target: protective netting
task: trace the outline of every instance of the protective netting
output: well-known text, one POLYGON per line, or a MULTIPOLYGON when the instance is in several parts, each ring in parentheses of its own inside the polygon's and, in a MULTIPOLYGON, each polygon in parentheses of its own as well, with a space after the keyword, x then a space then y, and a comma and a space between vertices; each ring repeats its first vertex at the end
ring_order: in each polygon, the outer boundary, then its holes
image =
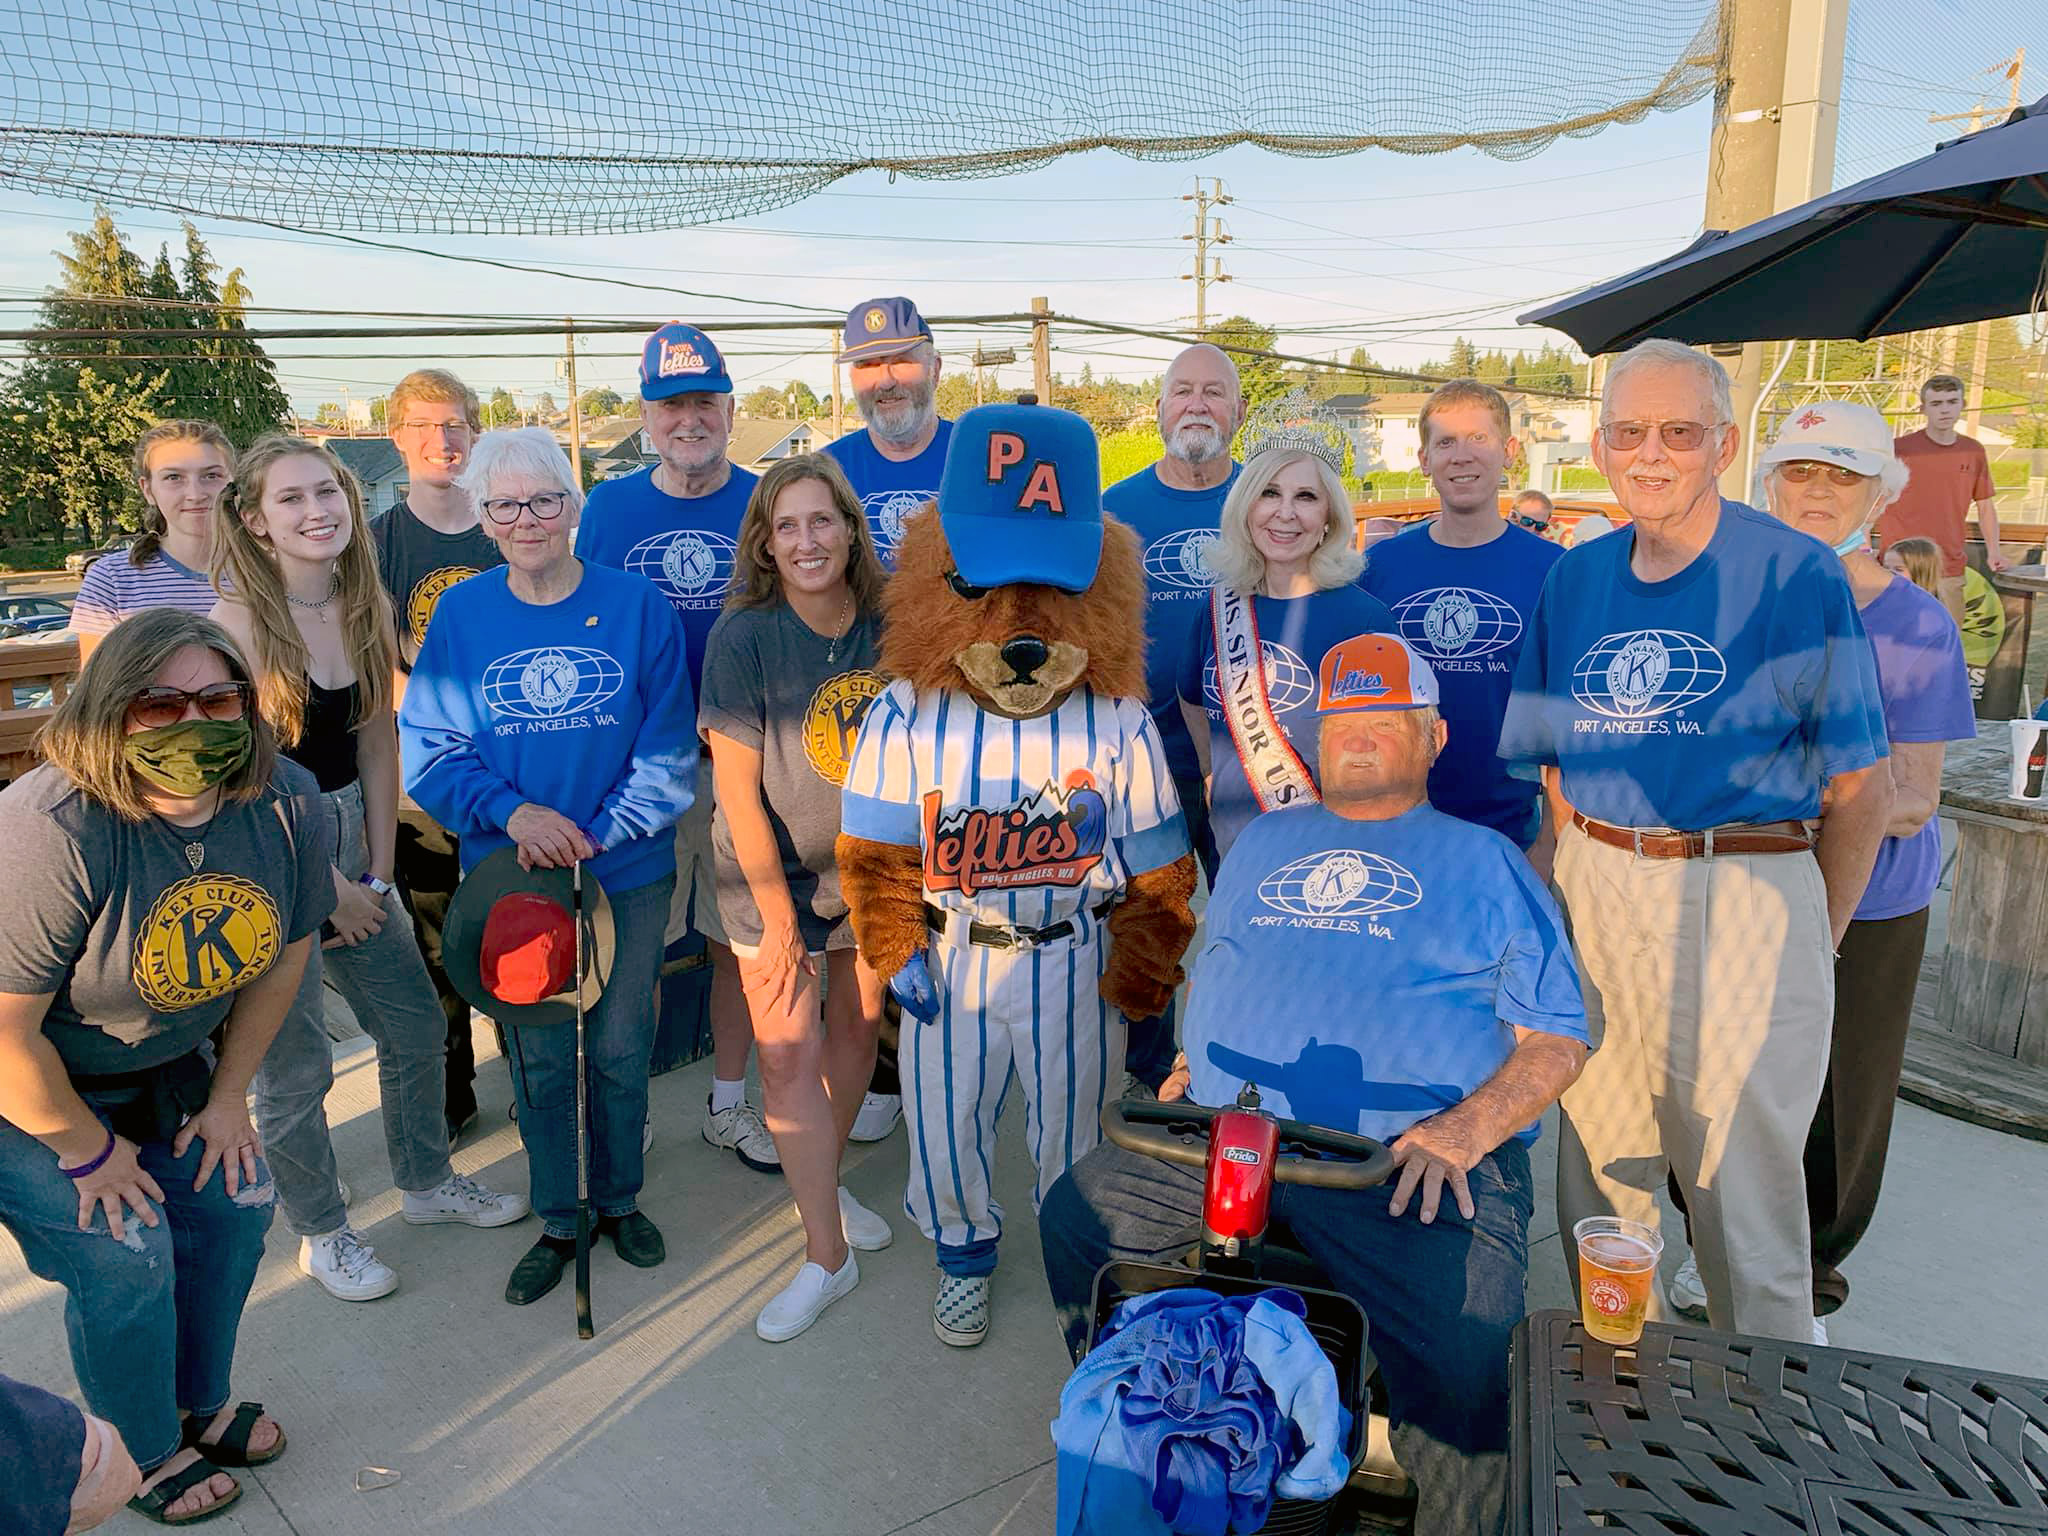
POLYGON ((183 0, 175 5, 97 0, 0 0, 0 179, 25 188, 213 216, 380 231, 591 233, 683 227, 784 206, 863 168, 929 177, 995 176, 1096 147, 1152 158, 1193 157, 1245 142, 1296 155, 1333 155, 1375 147, 1419 155, 1470 146, 1507 160, 1535 154, 1552 140, 1684 105, 1713 90, 1722 43, 1722 0, 887 0, 746 1, 731 6, 386 0, 183 0))

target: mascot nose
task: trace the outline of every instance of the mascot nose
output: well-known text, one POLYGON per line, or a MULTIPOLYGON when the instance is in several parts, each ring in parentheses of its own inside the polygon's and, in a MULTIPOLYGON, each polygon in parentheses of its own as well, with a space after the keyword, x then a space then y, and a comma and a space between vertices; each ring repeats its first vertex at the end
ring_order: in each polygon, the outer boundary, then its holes
POLYGON ((1033 636, 1026 635, 1013 638, 1002 646, 1000 655, 1017 679, 1028 680, 1049 660, 1050 652, 1045 642, 1033 636))

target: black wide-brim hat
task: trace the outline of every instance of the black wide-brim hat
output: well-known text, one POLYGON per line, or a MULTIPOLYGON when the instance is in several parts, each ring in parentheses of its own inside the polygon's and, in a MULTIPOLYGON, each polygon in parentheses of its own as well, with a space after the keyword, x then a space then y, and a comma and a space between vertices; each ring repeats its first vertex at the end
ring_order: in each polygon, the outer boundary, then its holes
MULTIPOLYGON (((443 924, 442 964, 451 984, 467 1002, 504 1026, 535 1027, 570 1023, 575 1018, 573 871, 566 868, 522 869, 514 846, 491 853, 462 879, 450 902, 443 924), (500 995, 493 983, 515 994, 515 1001, 500 995)), ((584 936, 581 999, 586 1010, 597 1003, 610 977, 615 953, 615 930, 608 898, 596 876, 587 867, 582 871, 584 936)))

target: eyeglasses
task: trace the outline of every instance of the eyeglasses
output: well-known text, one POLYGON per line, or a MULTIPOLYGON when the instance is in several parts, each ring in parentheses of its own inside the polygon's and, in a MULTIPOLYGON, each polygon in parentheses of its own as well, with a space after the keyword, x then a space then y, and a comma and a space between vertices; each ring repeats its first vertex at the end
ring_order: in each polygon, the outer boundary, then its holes
POLYGON ((238 680, 210 685, 197 691, 155 686, 139 690, 130 701, 130 713, 137 724, 146 729, 162 728, 180 722, 195 704, 206 719, 216 721, 239 721, 247 714, 251 693, 250 684, 238 680))
POLYGON ((531 511, 534 517, 543 521, 551 521, 559 517, 568 506, 569 496, 563 492, 539 494, 523 500, 506 498, 488 499, 481 503, 482 514, 496 525, 509 526, 516 523, 522 511, 531 511))
POLYGON ((415 433, 438 433, 449 436, 467 435, 473 430, 466 421, 431 421, 409 420, 398 424, 397 430, 415 433))
POLYGON ((1803 485, 1822 473, 1835 486, 1849 487, 1869 478, 1846 466, 1826 464, 1813 461, 1790 461, 1775 465, 1776 473, 1788 483, 1803 485))
POLYGON ((1625 452, 1641 448, 1654 428, 1666 449, 1675 452, 1697 451, 1705 442, 1707 434, 1722 424, 1691 421, 1669 421, 1658 423, 1639 421, 1602 422, 1597 429, 1610 449, 1625 452))

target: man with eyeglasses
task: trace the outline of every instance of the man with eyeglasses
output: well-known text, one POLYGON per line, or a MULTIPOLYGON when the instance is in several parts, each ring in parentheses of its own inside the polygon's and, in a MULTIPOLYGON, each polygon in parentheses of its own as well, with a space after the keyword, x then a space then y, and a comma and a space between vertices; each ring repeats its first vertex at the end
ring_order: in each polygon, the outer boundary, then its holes
MULTIPOLYGON (((573 549, 580 559, 645 575, 664 594, 683 625, 693 698, 699 697, 704 650, 733 576, 739 528, 758 476, 727 458, 734 415, 733 383, 721 353, 711 338, 695 326, 674 321, 657 329, 644 343, 640 374, 643 432, 658 461, 646 468, 600 483, 589 492, 573 549)), ((714 1042, 714 1077, 702 1134, 711 1145, 731 1149, 750 1169, 777 1174, 781 1163, 764 1122, 745 1096, 745 1073, 753 1036, 737 964, 718 914, 710 833, 714 798, 709 753, 699 758, 695 799, 676 827, 677 879, 665 942, 672 944, 692 930, 705 937, 712 967, 710 1008, 714 1042)))
MULTIPOLYGON (((1887 739, 1873 654, 1837 559, 1819 540, 1719 495, 1716 480, 1738 451, 1727 373, 1709 355, 1656 339, 1619 356, 1609 370, 1593 454, 1631 523, 1563 555, 1544 584, 1520 659, 1500 741, 1503 758, 1541 776, 1558 843, 1554 880, 1565 901, 1598 1050, 1564 1100, 1557 1195, 1561 1231, 1592 1215, 1618 1215, 1656 1228, 1667 1169, 1687 1196, 1710 1320, 1718 1328, 1808 1343, 1814 1321, 1802 1152, 1828 1063, 1834 954, 1866 885, 1892 806, 1887 739)), ((1652 1316, 1666 1305, 1653 1286, 1652 1316)))
MULTIPOLYGON (((387 430, 408 471, 406 495, 370 523, 379 577, 396 611, 399 648, 393 707, 402 702, 405 685, 440 596, 460 581, 504 562, 497 545, 480 526, 478 512, 459 482, 481 422, 479 397, 461 379, 442 369, 419 369, 401 378, 386 401, 387 430)), ((401 795, 395 855, 397 880, 447 1024, 446 1114, 452 1143, 477 1117, 470 1005, 456 993, 441 965, 441 925, 460 874, 458 840, 409 798, 401 795)))

